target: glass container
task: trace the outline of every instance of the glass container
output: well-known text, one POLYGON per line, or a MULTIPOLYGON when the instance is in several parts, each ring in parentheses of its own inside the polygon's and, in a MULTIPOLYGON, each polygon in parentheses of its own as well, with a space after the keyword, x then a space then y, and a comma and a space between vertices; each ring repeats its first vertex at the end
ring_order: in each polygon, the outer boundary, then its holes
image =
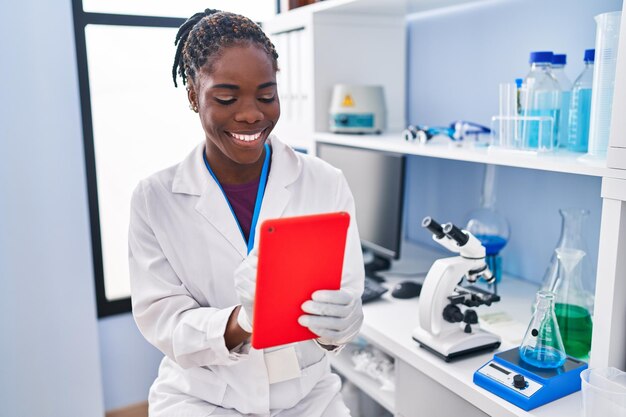
POLYGON ((559 261, 559 271, 555 287, 556 298, 555 311, 566 353, 573 357, 584 360, 588 359, 588 355, 591 347, 592 329, 591 313, 588 306, 589 294, 583 289, 581 279, 581 263, 587 254, 579 249, 563 248, 557 248, 555 252, 559 261))
POLYGON ((485 247, 487 256, 486 260, 489 267, 496 277, 497 282, 501 279, 501 259, 499 255, 500 252, 508 242, 510 231, 509 224, 506 218, 495 209, 495 188, 496 166, 488 164, 485 169, 480 207, 471 211, 468 215, 466 230, 474 235, 485 247))
POLYGON ((555 293, 548 291, 538 291, 536 298, 535 311, 529 325, 520 348, 520 356, 526 363, 539 368, 558 368, 566 361, 566 355, 559 329, 554 307, 555 293))

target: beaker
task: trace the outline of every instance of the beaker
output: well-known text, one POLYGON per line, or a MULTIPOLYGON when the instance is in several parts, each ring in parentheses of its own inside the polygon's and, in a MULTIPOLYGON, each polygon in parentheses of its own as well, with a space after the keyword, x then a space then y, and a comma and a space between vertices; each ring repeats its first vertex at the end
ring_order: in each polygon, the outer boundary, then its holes
POLYGON ((535 311, 525 335, 522 344, 519 349, 521 358, 527 363, 538 368, 558 368, 565 362, 566 356, 557 321, 555 314, 554 306, 555 294, 549 291, 538 291, 536 298, 535 311))
POLYGON ((495 165, 487 164, 485 168, 482 193, 480 201, 480 208, 474 209, 467 215, 468 221, 465 229, 476 237, 483 245, 486 249, 486 261, 489 268, 499 282, 502 274, 501 269, 501 261, 499 253, 508 242, 510 231, 508 222, 504 216, 495 209, 495 189, 496 169, 495 165))
POLYGON ((582 287, 580 267, 586 253, 578 249, 566 248, 557 248, 555 252, 559 261, 559 272, 555 287, 556 299, 555 312, 559 326, 561 337, 567 354, 576 358, 586 360, 591 347, 592 329, 592 321, 590 311, 587 306, 588 295, 582 287))

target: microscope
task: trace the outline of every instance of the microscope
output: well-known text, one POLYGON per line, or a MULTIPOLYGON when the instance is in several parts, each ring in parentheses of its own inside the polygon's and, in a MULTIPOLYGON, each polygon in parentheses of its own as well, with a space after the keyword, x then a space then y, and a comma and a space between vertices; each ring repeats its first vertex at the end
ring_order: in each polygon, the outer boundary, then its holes
POLYGON ((432 265, 424 281, 419 302, 419 325, 413 332, 412 336, 421 346, 442 358, 447 362, 465 355, 498 348, 501 341, 499 336, 478 328, 478 314, 471 308, 490 304, 501 300, 498 295, 473 285, 460 286, 464 278, 471 284, 482 278, 488 283, 493 283, 495 278, 485 262, 486 250, 479 240, 470 233, 450 223, 441 225, 430 217, 425 217, 421 225, 433 233, 433 240, 452 252, 458 253, 459 256, 438 259, 432 265))

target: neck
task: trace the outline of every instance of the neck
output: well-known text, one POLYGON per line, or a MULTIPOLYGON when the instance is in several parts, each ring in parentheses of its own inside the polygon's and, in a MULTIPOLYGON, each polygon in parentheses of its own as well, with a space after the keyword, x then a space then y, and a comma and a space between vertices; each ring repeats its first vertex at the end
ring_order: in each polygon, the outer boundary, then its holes
POLYGON ((220 184, 235 185, 248 183, 254 181, 260 177, 265 159, 266 152, 265 147, 258 160, 250 164, 241 164, 234 161, 227 157, 217 157, 213 156, 214 152, 209 152, 205 147, 205 153, 211 169, 217 178, 220 184))

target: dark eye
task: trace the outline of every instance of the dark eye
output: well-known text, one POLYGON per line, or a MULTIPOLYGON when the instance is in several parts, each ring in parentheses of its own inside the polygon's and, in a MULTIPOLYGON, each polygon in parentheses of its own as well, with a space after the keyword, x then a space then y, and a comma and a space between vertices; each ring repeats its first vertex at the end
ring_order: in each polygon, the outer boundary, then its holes
POLYGON ((271 103, 275 101, 276 96, 273 96, 269 97, 260 97, 259 100, 260 101, 264 103, 271 103))
POLYGON ((220 99, 216 97, 214 98, 217 103, 224 105, 228 105, 233 104, 236 100, 235 98, 227 99, 220 99))

